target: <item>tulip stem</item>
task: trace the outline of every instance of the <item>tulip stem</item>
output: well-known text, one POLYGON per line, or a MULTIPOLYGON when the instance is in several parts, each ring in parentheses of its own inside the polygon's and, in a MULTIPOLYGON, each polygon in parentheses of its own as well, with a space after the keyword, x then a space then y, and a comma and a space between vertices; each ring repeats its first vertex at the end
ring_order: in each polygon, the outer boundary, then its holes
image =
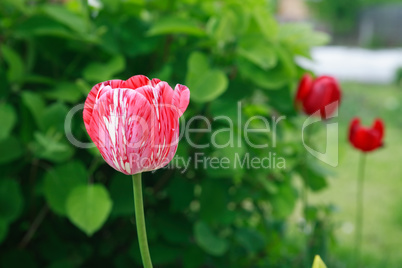
POLYGON ((360 268, 360 261, 362 238, 363 220, 364 200, 364 177, 365 173, 366 155, 365 153, 362 153, 360 157, 358 169, 357 191, 356 200, 356 231, 355 236, 356 234, 355 249, 355 266, 353 267, 360 268))
POLYGON ((137 229, 137 233, 139 242, 140 251, 144 268, 153 268, 152 263, 149 251, 147 236, 146 231, 146 227, 144 213, 143 201, 142 186, 142 182, 141 173, 132 175, 133 187, 134 199, 135 213, 137 229))

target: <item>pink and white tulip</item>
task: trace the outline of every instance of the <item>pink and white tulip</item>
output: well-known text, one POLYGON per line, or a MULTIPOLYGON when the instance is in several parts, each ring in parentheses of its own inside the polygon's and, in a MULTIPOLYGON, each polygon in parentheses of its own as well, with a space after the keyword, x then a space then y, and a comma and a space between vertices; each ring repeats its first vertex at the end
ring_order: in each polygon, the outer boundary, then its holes
POLYGON ((120 80, 112 80, 100 83, 94 86, 90 92, 85 102, 83 116, 86 129, 90 137, 107 163, 115 169, 128 175, 161 168, 168 164, 174 156, 177 149, 179 134, 179 118, 185 111, 189 103, 190 92, 186 86, 177 84, 174 91, 166 82, 155 79, 149 80, 146 76, 138 75, 132 77, 126 81, 120 80))

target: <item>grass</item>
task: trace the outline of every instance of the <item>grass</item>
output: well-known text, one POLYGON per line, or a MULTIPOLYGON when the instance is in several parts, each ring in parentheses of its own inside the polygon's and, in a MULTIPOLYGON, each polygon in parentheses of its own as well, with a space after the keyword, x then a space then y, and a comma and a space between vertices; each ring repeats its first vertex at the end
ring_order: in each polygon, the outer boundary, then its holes
MULTIPOLYGON (((385 137, 385 147, 377 151, 368 154, 367 159, 365 186, 365 201, 363 237, 363 258, 364 267, 381 267, 394 268, 401 267, 402 257, 400 253, 402 249, 402 133, 402 89, 392 85, 386 86, 345 83, 342 86, 344 94, 339 114, 339 150, 340 158, 339 166, 331 169, 337 174, 329 181, 330 187, 312 196, 312 203, 333 203, 340 209, 334 216, 334 220, 340 224, 336 231, 337 247, 335 253, 339 258, 349 262, 353 254, 354 245, 355 203, 356 191, 357 165, 360 153, 351 147, 347 140, 347 133, 350 120, 355 116, 359 116, 365 125, 371 125, 372 120, 377 116, 384 120, 386 128, 385 137)), ((336 265, 336 267, 352 267, 350 266, 336 265)))

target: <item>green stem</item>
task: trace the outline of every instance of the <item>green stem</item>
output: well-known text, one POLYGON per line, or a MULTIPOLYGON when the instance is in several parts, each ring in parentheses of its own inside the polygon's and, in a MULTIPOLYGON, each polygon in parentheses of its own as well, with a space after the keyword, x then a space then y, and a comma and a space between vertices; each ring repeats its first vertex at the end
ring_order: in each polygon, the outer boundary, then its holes
MULTIPOLYGON (((303 211, 304 216, 305 220, 304 230, 305 238, 304 263, 305 268, 311 266, 310 251, 310 241, 311 237, 307 229, 309 225, 308 215, 309 197, 309 176, 307 158, 308 160, 308 155, 307 151, 302 162, 302 168, 304 172, 305 177, 303 179, 302 191, 301 196, 303 211)), ((311 145, 311 139, 315 130, 315 124, 311 124, 306 130, 306 139, 305 141, 307 145, 311 145)))
POLYGON ((356 200, 356 230, 355 253, 355 267, 358 268, 360 267, 360 261, 362 238, 363 220, 364 200, 364 175, 366 159, 366 153, 361 153, 358 169, 357 191, 356 200))
POLYGON ((142 187, 142 183, 141 172, 132 176, 133 185, 134 201, 136 221, 139 244, 142 260, 144 268, 153 268, 149 250, 147 237, 146 230, 143 202, 142 187))

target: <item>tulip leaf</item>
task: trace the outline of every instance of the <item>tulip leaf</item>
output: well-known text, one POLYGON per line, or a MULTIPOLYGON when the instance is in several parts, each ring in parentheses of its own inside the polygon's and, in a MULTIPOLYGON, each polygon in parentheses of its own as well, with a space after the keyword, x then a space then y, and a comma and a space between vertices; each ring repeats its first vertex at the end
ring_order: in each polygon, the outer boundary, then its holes
POLYGON ((47 172, 44 178, 44 184, 43 189, 46 200, 52 210, 58 214, 63 215, 67 215, 66 206, 67 199, 72 190, 76 187, 82 185, 86 185, 87 181, 87 175, 85 167, 79 162, 73 162, 64 164, 52 169, 47 172))
POLYGON ((23 152, 23 148, 22 148, 21 144, 17 138, 13 136, 10 136, 2 140, 0 140, 0 164, 8 163, 13 161, 17 159, 22 156, 23 152))
MULTIPOLYGON (((7 224, 11 223, 17 219, 22 212, 23 204, 23 197, 21 192, 20 185, 15 180, 9 179, 1 179, 0 182, 0 222, 7 224)), ((7 228, 4 225, 3 228, 7 228)))
POLYGON ((228 249, 228 242, 224 239, 217 236, 216 236, 207 224, 203 222, 197 222, 194 226, 194 230, 195 240, 198 245, 206 252, 212 255, 217 256, 222 256, 228 249))
POLYGON ((6 103, 2 103, 1 105, 0 103, 0 120, 1 124, 0 131, 0 140, 4 139, 4 138, 8 137, 14 126, 16 122, 17 117, 14 108, 10 105, 6 103))
POLYGON ((67 215, 70 221, 89 236, 92 236, 96 231, 100 229, 107 219, 112 209, 112 201, 106 188, 100 184, 95 184, 91 185, 85 185, 77 186, 69 195, 67 202, 67 215))
POLYGON ((190 35, 199 36, 205 35, 205 33, 193 20, 185 18, 173 17, 168 17, 155 21, 148 33, 148 35, 152 36, 156 35, 175 34, 186 34, 190 35))
POLYGON ((225 92, 228 86, 228 79, 223 71, 216 69, 210 69, 209 66, 207 57, 203 54, 199 52, 193 52, 190 56, 188 62, 188 71, 186 79, 186 85, 190 88, 191 96, 192 100, 201 103, 211 101, 215 99, 225 92))
POLYGON ((320 257, 319 255, 316 255, 314 259, 314 261, 312 267, 313 268, 327 268, 327 267, 320 257))

